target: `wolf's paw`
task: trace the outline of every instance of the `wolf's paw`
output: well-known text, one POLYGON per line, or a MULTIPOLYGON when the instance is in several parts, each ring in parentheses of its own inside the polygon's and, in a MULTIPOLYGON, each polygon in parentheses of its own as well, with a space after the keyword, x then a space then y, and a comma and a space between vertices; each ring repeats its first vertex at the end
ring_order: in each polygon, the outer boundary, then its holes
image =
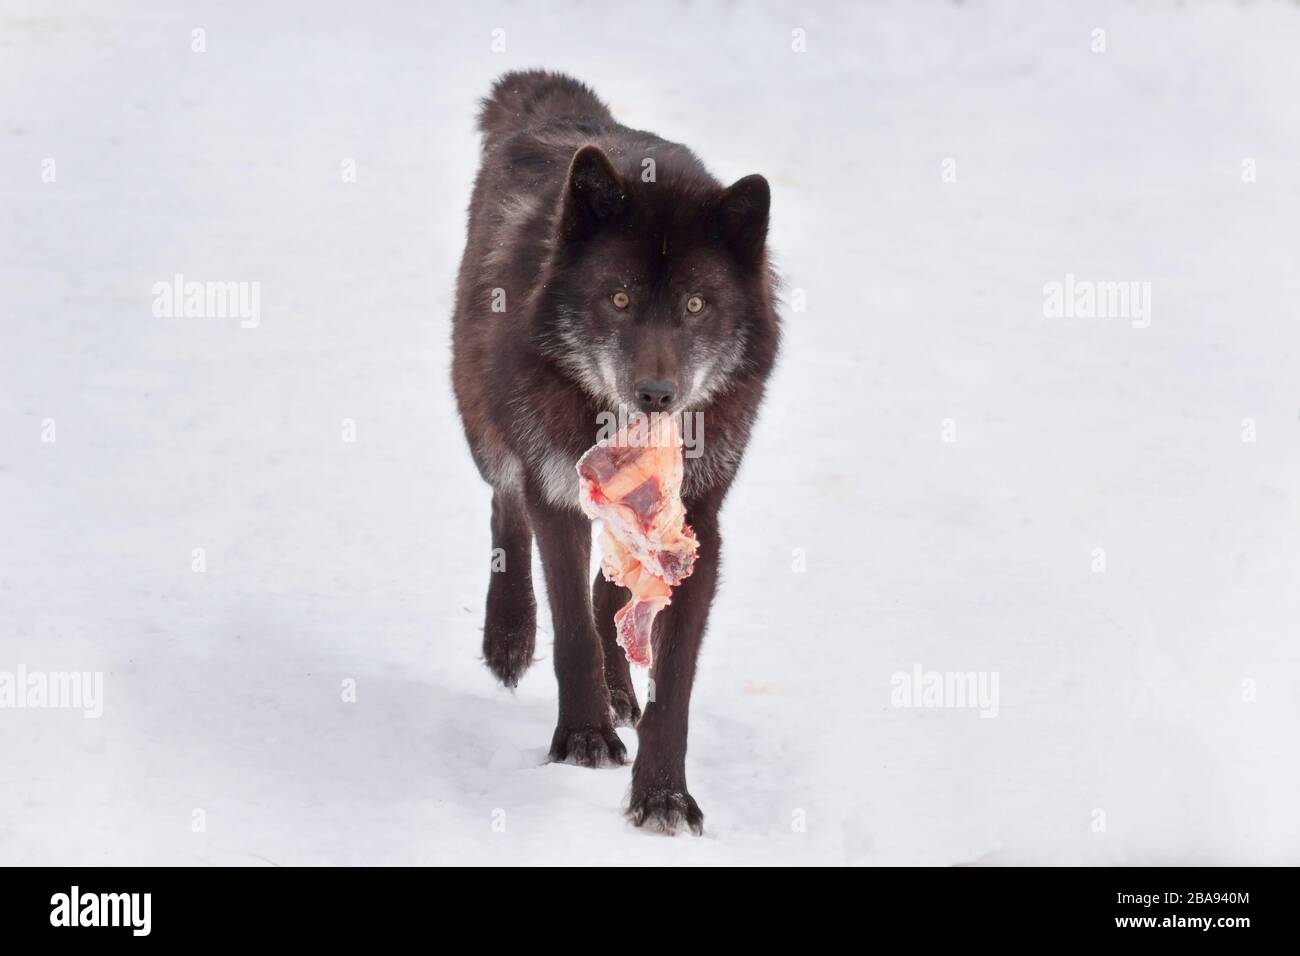
POLYGON ((549 757, 551 762, 565 762, 587 767, 621 766, 626 762, 626 748, 608 723, 605 727, 573 729, 558 727, 553 737, 549 757))
POLYGON ((641 794, 634 794, 626 813, 628 818, 635 826, 648 828, 673 836, 685 827, 698 836, 703 833, 703 814, 693 798, 683 789, 656 788, 641 794))
POLYGON ((642 715, 634 691, 630 689, 625 690, 621 689, 610 688, 610 702, 615 726, 627 726, 634 727, 642 715))
POLYGON ((519 680, 533 661, 535 646, 535 626, 519 625, 508 628, 490 623, 485 627, 483 649, 484 659, 488 667, 504 686, 511 688, 517 687, 519 680))

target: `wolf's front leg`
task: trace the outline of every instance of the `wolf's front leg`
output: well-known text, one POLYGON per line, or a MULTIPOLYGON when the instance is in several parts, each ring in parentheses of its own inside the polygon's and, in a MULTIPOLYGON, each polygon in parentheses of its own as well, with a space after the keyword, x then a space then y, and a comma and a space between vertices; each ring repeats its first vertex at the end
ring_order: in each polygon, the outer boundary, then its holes
POLYGON ((604 676, 604 655, 594 623, 588 580, 591 542, 590 521, 577 510, 558 509, 530 493, 528 501, 529 516, 541 554, 554 630, 554 661, 558 684, 559 708, 557 726, 551 745, 550 759, 594 767, 625 762, 626 750, 612 726, 609 695, 604 676))
POLYGON ((655 624, 650 691, 642 717, 637 725, 639 748, 635 762, 628 816, 634 824, 673 833, 685 825, 698 835, 702 832, 703 814, 687 790, 684 765, 687 743, 689 704, 699 650, 716 587, 721 543, 718 530, 717 504, 688 507, 688 519, 700 542, 693 574, 673 592, 671 603, 659 616, 655 624))

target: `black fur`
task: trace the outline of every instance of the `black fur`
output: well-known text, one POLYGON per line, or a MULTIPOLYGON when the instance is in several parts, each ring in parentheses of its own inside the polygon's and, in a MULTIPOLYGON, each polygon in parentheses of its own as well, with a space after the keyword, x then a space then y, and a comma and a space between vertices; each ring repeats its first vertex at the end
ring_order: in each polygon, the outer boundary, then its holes
POLYGON ((687 791, 684 766, 690 692, 722 555, 717 513, 738 467, 776 355, 779 335, 766 244, 769 192, 765 179, 752 175, 724 188, 686 147, 619 125, 590 88, 559 74, 531 70, 501 77, 482 108, 483 156, 470 207, 468 240, 459 276, 453 338, 453 382, 473 457, 493 491, 493 552, 505 567, 491 576, 484 632, 484 658, 501 681, 513 687, 534 656, 536 610, 530 568, 532 539, 539 541, 553 619, 560 708, 550 756, 592 766, 625 761, 615 722, 634 723, 640 739, 628 812, 631 821, 672 832, 684 825, 699 833, 703 816, 687 791), (683 499, 701 546, 695 572, 676 591, 654 629, 653 701, 640 711, 623 652, 614 641, 613 614, 628 595, 599 576, 588 588, 592 529, 578 506, 574 463, 599 435, 602 414, 622 405, 703 414, 702 454, 686 458, 683 499), (694 296, 705 304, 696 314, 685 305, 694 296))

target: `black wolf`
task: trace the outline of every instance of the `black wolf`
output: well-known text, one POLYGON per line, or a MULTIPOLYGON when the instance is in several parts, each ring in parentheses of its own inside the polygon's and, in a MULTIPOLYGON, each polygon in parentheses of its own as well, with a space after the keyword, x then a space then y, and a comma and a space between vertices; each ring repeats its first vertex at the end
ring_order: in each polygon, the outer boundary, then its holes
POLYGON ((530 70, 502 76, 482 106, 483 157, 470 204, 467 244, 459 274, 453 336, 453 383, 472 456, 493 491, 491 530, 496 564, 489 583, 484 634, 485 662, 503 683, 514 687, 534 655, 536 606, 531 575, 531 540, 538 539, 552 614, 559 704, 550 757, 589 766, 624 763, 625 749, 614 730, 615 723, 635 724, 639 742, 628 813, 632 822, 674 832, 683 824, 700 833, 703 815, 686 789, 685 766, 689 696, 720 564, 719 507, 736 473, 777 352, 779 328, 766 246, 770 195, 766 179, 752 174, 724 188, 687 147, 620 125, 589 87, 560 74, 530 70), (701 545, 695 570, 654 624, 653 697, 640 712, 623 651, 616 645, 613 616, 628 594, 599 576, 589 587, 591 527, 579 508, 575 462, 597 439, 603 413, 618 413, 620 405, 644 411, 702 413, 701 455, 686 458, 682 500, 701 545))

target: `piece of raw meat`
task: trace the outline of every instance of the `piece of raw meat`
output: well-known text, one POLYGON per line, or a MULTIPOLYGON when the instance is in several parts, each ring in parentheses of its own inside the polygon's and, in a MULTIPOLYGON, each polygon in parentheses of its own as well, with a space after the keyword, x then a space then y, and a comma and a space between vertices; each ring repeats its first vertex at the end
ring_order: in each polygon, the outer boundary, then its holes
POLYGON ((617 640, 630 662, 646 666, 651 663, 651 629, 657 613, 671 601, 671 590, 692 573, 698 545, 694 532, 685 522, 685 510, 680 495, 684 467, 676 421, 671 415, 656 415, 624 428, 611 440, 601 441, 577 462, 580 504, 587 515, 603 524, 599 539, 604 578, 632 591, 631 601, 615 614, 617 640))

